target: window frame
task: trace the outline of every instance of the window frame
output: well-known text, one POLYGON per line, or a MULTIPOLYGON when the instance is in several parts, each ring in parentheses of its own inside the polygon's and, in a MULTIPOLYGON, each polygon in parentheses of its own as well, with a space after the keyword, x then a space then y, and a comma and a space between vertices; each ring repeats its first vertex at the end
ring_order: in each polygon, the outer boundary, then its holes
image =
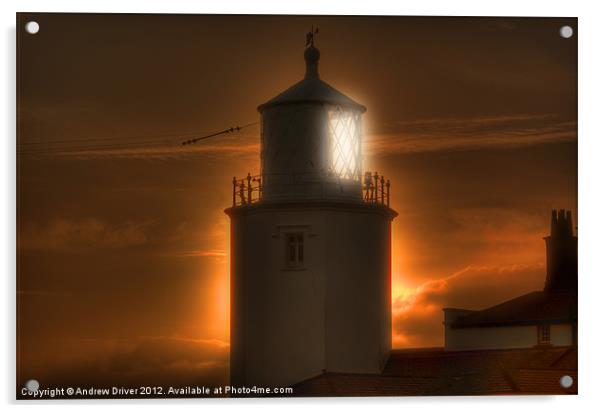
POLYGON ((305 233, 302 231, 291 231, 284 233, 284 249, 285 267, 288 269, 301 269, 305 267, 305 260, 306 256, 305 245, 305 233))
POLYGON ((538 345, 550 345, 551 343, 551 328, 549 324, 539 324, 541 325, 537 325, 537 341, 538 345))

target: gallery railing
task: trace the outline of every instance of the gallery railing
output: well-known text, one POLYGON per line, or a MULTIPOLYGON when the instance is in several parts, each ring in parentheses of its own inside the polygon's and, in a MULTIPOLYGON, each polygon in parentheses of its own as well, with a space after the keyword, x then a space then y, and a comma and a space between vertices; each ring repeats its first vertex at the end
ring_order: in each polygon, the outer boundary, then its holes
MULTIPOLYGON (((241 179, 233 178, 232 183, 232 206, 241 206, 256 203, 262 199, 262 186, 261 175, 251 175, 249 172, 246 177, 241 179)), ((376 172, 365 172, 362 187, 362 201, 368 203, 390 206, 390 181, 376 172)))
POLYGON ((390 200, 390 180, 385 180, 384 176, 378 174, 378 172, 365 172, 364 176, 364 180, 362 188, 363 194, 363 200, 366 202, 385 205, 389 208, 390 200))
POLYGON ((232 181, 233 187, 232 198, 233 206, 239 206, 254 203, 262 199, 261 175, 252 176, 249 172, 246 178, 240 179, 234 177, 232 181))

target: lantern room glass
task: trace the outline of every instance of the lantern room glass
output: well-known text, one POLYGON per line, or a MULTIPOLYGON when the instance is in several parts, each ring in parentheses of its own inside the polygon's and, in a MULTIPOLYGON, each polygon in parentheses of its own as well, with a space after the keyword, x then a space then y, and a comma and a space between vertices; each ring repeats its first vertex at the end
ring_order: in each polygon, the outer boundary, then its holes
POLYGON ((329 125, 331 156, 331 170, 339 178, 354 180, 360 180, 361 174, 361 114, 357 111, 344 110, 338 106, 337 108, 329 111, 329 125))

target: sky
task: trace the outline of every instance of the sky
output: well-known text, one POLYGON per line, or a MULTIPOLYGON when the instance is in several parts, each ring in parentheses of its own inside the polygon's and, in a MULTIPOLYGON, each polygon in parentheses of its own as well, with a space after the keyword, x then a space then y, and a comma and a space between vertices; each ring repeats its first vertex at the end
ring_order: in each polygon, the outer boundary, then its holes
POLYGON ((401 348, 443 346, 442 307, 482 308, 542 287, 545 277, 545 250, 542 238, 547 235, 551 208, 571 209, 577 219, 577 21, 569 18, 486 18, 48 14, 20 14, 17 27, 35 18, 41 31, 33 36, 18 30, 18 230, 18 381, 33 377, 49 383, 183 383, 200 378, 208 384, 227 381, 229 342, 229 221, 223 210, 231 204, 231 178, 259 172, 259 129, 256 125, 191 146, 179 145, 184 140, 259 120, 256 108, 303 77, 305 34, 312 26, 319 26, 320 72, 322 79, 369 108, 364 116, 364 168, 378 171, 391 180, 391 207, 400 214, 393 222, 392 253, 393 347, 401 348), (570 40, 559 36, 559 28, 569 23, 576 33, 570 40))

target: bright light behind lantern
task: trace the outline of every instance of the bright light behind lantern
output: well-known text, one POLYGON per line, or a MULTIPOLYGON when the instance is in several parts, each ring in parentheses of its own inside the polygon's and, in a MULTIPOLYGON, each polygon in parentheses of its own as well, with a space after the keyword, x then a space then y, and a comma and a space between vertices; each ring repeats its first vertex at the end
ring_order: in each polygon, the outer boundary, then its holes
POLYGON ((339 177, 347 179, 359 180, 361 173, 361 135, 360 114, 355 111, 346 111, 340 108, 329 112, 329 122, 332 162, 331 166, 333 173, 339 177))

